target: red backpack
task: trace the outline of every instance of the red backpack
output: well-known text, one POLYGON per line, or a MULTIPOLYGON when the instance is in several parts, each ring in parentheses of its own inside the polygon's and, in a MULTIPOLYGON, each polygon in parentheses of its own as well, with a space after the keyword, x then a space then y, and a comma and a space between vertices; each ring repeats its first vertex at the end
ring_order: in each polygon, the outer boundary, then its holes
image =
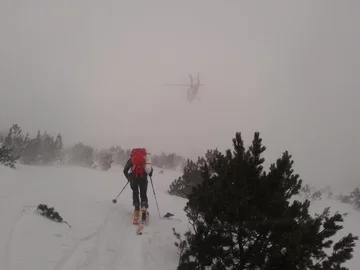
POLYGON ((145 171, 146 159, 146 155, 147 153, 145 148, 133 148, 131 154, 131 161, 133 166, 132 169, 132 173, 134 178, 137 178, 139 174, 142 178, 144 175, 145 171))

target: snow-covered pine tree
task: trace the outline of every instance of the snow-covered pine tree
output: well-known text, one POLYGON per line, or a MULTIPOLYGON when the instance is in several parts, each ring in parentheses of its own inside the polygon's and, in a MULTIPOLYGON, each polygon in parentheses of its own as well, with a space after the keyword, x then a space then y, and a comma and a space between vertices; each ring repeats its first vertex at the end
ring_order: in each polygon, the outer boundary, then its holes
POLYGON ((360 210, 360 191, 359 187, 356 187, 351 193, 350 195, 351 199, 351 201, 353 205, 356 208, 354 209, 360 210))
POLYGON ((15 165, 16 161, 19 157, 15 155, 15 152, 10 146, 6 146, 4 143, 0 142, 0 164, 2 164, 11 168, 15 169, 15 165))
POLYGON ((192 192, 192 189, 203 181, 201 174, 201 166, 205 163, 205 159, 203 158, 198 158, 197 162, 196 163, 189 159, 188 159, 186 164, 183 169, 183 175, 177 179, 174 180, 170 186, 169 190, 168 191, 169 194, 185 198, 192 192))
POLYGON ((111 152, 105 151, 101 151, 98 156, 98 161, 100 166, 103 171, 106 171, 110 169, 113 162, 113 156, 111 152))
POLYGON ((71 152, 70 163, 74 165, 78 165, 82 166, 91 167, 94 163, 94 150, 92 147, 81 142, 77 144, 72 147, 71 152))
POLYGON ((188 195, 188 200, 185 211, 192 227, 185 235, 185 240, 181 239, 174 230, 175 235, 179 241, 177 245, 181 254, 178 269, 203 269, 210 266, 216 269, 277 269, 310 270, 345 269, 344 263, 352 258, 355 241, 359 238, 350 233, 334 243, 331 239, 342 227, 343 217, 338 212, 331 216, 328 207, 321 214, 314 217, 309 214, 310 201, 306 200, 302 202, 290 199, 295 195, 299 194, 302 182, 297 174, 293 174, 293 161, 290 154, 286 151, 270 168, 269 172, 263 171, 263 164, 265 160, 262 155, 266 148, 262 143, 259 133, 255 133, 251 146, 246 151, 240 133, 237 133, 233 140, 233 151, 229 150, 224 154, 218 153, 211 166, 216 173, 211 173, 207 162, 199 168, 202 173, 202 183, 193 188, 193 192, 188 195))
POLYGON ((5 137, 4 142, 5 146, 10 147, 13 149, 15 156, 16 156, 20 157, 26 145, 25 144, 25 138, 22 132, 22 131, 21 127, 16 124, 14 124, 9 130, 8 135, 5 137))

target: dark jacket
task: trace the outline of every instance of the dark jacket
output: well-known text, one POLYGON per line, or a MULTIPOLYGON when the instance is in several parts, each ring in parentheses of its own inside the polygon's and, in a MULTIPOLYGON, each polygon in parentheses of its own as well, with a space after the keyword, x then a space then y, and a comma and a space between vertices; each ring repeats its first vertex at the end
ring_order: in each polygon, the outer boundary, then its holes
MULTIPOLYGON (((133 166, 132 164, 131 157, 127 162, 125 166, 124 167, 123 172, 125 176, 128 180, 129 181, 133 180, 132 179, 132 171, 129 172, 130 169, 131 171, 133 166)), ((145 171, 144 177, 147 178, 147 174, 148 175, 152 178, 153 168, 151 168, 151 172, 148 174, 145 171)))

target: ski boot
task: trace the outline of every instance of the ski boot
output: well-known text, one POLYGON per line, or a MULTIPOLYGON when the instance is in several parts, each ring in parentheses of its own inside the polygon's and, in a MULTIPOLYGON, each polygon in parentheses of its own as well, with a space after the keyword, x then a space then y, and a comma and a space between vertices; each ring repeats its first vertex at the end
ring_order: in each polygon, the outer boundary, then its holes
POLYGON ((133 224, 139 224, 140 218, 140 211, 139 209, 135 209, 133 215, 133 224))
POLYGON ((149 217, 149 212, 148 212, 146 207, 142 207, 141 212, 141 221, 144 225, 148 225, 149 217))

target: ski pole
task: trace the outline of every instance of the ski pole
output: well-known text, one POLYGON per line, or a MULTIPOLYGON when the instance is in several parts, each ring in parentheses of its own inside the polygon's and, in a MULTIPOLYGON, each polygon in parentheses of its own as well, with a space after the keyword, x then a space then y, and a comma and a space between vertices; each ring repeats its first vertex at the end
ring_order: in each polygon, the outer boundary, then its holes
POLYGON ((156 203, 159 216, 159 219, 161 219, 161 217, 158 204, 157 201, 155 191, 153 184, 152 177, 150 177, 152 187, 156 203))
POLYGON ((112 201, 115 205, 117 202, 118 197, 119 197, 126 187, 128 184, 129 182, 129 180, 120 192, 116 198, 117 199, 113 199, 112 201))

